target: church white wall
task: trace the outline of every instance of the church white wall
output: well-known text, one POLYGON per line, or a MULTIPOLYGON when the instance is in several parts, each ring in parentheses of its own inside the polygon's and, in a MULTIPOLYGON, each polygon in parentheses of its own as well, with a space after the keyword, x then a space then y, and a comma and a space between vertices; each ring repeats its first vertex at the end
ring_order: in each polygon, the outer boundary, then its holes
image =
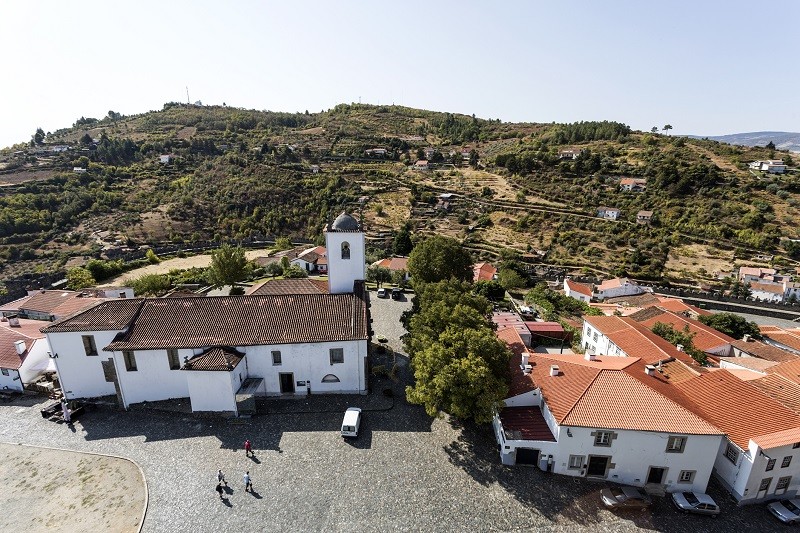
MULTIPOLYGON (((113 352, 114 359, 126 409, 131 404, 147 401, 155 401, 176 398, 189 397, 189 391, 185 372, 179 369, 171 370, 166 350, 140 350, 134 352, 137 371, 127 371, 122 353, 118 351, 113 352)), ((192 350, 180 350, 178 359, 182 364, 184 355, 188 355, 192 350)))
POLYGON ((367 354, 367 340, 353 341, 289 344, 245 347, 246 355, 248 376, 261 378, 265 380, 267 394, 280 394, 280 373, 292 373, 295 386, 295 394, 302 395, 307 394, 307 387, 310 386, 311 393, 358 393, 366 391, 366 377, 364 373, 364 364, 367 354), (344 363, 331 364, 329 349, 341 347, 344 351, 344 363), (281 365, 272 365, 272 351, 281 351, 281 365), (322 378, 331 373, 340 379, 339 383, 323 383, 322 378), (298 381, 305 381, 308 386, 297 386, 298 381))
POLYGON ((326 233, 326 245, 328 256, 328 269, 329 289, 331 293, 351 293, 353 289, 353 281, 365 279, 365 241, 363 232, 340 232, 332 231, 326 233), (342 259, 341 247, 344 242, 348 242, 350 249, 350 259, 342 259))
POLYGON ((116 394, 113 382, 107 382, 102 369, 102 361, 112 359, 111 352, 105 352, 101 349, 109 344, 120 331, 97 331, 93 332, 61 332, 47 333, 48 340, 51 352, 56 355, 55 362, 62 389, 68 399, 81 398, 90 398, 116 394), (82 335, 94 335, 98 356, 86 356, 82 340, 82 335))
MULTIPOLYGON (((192 409, 195 412, 236 412, 235 392, 232 378, 236 378, 235 372, 219 371, 179 371, 186 376, 192 409)), ((237 371, 245 366, 243 361, 237 367, 237 371)))
POLYGON ((47 364, 49 357, 47 352, 50 351, 50 346, 46 338, 27 342, 29 352, 19 370, 19 374, 21 378, 22 383, 30 383, 44 373, 42 370, 32 370, 36 367, 42 367, 47 364))

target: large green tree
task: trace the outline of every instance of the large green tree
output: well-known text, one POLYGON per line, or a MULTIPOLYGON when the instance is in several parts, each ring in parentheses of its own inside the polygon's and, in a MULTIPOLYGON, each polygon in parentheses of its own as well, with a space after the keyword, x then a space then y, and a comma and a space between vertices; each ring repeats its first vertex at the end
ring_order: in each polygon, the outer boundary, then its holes
POLYGON ((463 248, 460 242, 452 238, 437 235, 428 238, 414 248, 409 257, 408 268, 413 283, 421 283, 438 282, 452 278, 469 282, 473 277, 472 265, 473 261, 469 252, 463 248))
POLYGON ((431 416, 443 411, 460 418, 471 418, 480 423, 490 421, 495 408, 499 407, 508 392, 507 380, 509 352, 505 344, 497 338, 486 317, 491 310, 491 304, 485 298, 470 291, 471 284, 451 279, 445 281, 424 284, 414 301, 417 309, 408 322, 409 334, 405 340, 410 356, 416 383, 405 390, 410 403, 422 404, 431 416))
POLYGON ((73 290, 77 290, 88 287, 94 286, 96 282, 90 271, 82 267, 73 267, 67 273, 67 287, 73 290))
POLYGON ((159 274, 146 274, 127 282, 133 289, 137 296, 160 296, 171 288, 171 281, 169 275, 159 274))
POLYGON ((216 287, 220 287, 226 285, 233 285, 237 282, 244 280, 249 275, 250 269, 250 265, 245 256, 244 248, 231 246, 227 244, 223 244, 220 248, 212 252, 212 263, 208 270, 208 281, 216 287))
POLYGON ((749 322, 744 318, 739 315, 731 313, 723 312, 698 317, 700 322, 736 339, 741 339, 745 334, 749 334, 753 338, 761 338, 760 330, 755 322, 749 322))
POLYGON ((411 228, 410 223, 406 222, 394 236, 393 247, 393 252, 395 255, 404 256, 408 255, 413 249, 413 244, 411 240, 410 233, 411 228))

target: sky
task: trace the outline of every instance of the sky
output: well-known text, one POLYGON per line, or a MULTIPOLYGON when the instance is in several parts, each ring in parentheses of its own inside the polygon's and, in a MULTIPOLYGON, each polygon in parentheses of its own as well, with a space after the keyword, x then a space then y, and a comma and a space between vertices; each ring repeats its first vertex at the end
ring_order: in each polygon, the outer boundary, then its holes
POLYGON ((661 1, 415 1, 391 2, 345 1, 134 1, 1 0, 0 11, 0 147, 29 140, 38 126, 47 132, 72 125, 80 116, 102 118, 111 110, 128 115, 161 109, 165 101, 187 101, 187 87, 191 101, 273 111, 321 111, 342 103, 392 104, 467 114, 510 122, 572 122, 584 120, 616 120, 642 130, 672 124, 671 134, 717 135, 753 131, 800 131, 800 1, 679 0, 661 1))

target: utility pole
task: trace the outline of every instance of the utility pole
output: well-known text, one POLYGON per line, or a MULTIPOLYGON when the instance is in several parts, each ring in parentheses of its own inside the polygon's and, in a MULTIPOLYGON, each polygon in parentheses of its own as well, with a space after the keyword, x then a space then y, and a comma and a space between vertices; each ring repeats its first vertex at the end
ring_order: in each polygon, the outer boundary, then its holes
POLYGON ((186 86, 187 101, 187 105, 191 104, 190 103, 190 100, 189 95, 188 86, 186 86))

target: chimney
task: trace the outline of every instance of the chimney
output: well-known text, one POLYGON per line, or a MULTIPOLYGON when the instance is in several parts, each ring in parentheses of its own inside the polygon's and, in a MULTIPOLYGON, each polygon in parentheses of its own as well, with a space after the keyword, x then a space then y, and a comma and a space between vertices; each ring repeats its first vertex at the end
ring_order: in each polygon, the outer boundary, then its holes
POLYGON ((745 342, 751 342, 751 335, 749 334, 744 334, 742 340, 745 342))
POLYGON ((20 324, 19 319, 17 316, 13 316, 8 318, 8 322, 10 327, 20 327, 20 324))
POLYGON ((645 368, 645 373, 648 375, 653 376, 655 373, 655 366, 651 365, 646 365, 645 368))
POLYGON ((588 352, 585 355, 585 359, 588 361, 595 361, 596 359, 596 354, 588 352))
POLYGON ((525 368, 523 367, 529 366, 529 357, 530 357, 528 353, 523 353, 521 356, 521 367, 525 368))
POLYGON ((684 346, 681 344, 677 344, 676 347, 678 351, 683 352, 684 350, 684 346))
POLYGON ((559 375, 559 366, 557 365, 551 365, 550 370, 550 376, 554 377, 559 375))
POLYGON ((528 364, 527 364, 523 366, 523 374, 530 374, 532 371, 532 365, 528 364))
POLYGON ((22 355, 26 350, 26 344, 24 340, 18 340, 14 342, 14 343, 16 350, 16 351, 18 355, 22 355))

